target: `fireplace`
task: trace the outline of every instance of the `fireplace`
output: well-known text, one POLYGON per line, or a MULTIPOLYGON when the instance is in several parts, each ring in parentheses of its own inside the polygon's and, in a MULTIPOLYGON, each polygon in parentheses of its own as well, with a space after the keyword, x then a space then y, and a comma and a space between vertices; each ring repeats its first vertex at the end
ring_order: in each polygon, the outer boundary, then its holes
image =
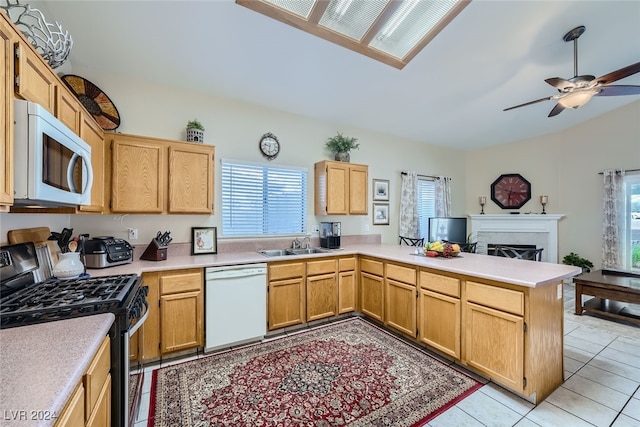
POLYGON ((469 215, 471 222, 471 235, 478 242, 477 253, 486 255, 489 251, 489 245, 497 243, 510 246, 527 245, 545 249, 542 253, 542 261, 556 263, 558 262, 558 222, 566 215, 560 214, 488 214, 484 215, 469 215))

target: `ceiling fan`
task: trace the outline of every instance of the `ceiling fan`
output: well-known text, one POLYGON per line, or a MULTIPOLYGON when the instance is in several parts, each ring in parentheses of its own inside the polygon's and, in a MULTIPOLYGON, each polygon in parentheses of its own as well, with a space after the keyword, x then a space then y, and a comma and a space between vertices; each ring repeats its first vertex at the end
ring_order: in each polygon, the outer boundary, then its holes
POLYGON ((564 35, 563 40, 567 42, 574 41, 574 77, 567 80, 557 77, 549 78, 544 81, 558 90, 558 94, 504 109, 506 111, 549 100, 558 100, 556 104, 547 117, 556 116, 566 108, 576 109, 584 105, 594 96, 612 96, 640 94, 640 86, 632 85, 610 85, 614 82, 640 72, 640 62, 622 68, 597 78, 592 75, 578 75, 578 64, 577 43, 578 39, 585 31, 585 26, 578 26, 564 35))

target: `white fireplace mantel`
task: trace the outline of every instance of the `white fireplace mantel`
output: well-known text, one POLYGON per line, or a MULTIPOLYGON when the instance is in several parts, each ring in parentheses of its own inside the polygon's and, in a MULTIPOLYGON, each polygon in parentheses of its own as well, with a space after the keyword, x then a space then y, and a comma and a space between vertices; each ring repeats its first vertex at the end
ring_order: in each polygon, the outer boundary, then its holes
POLYGON ((558 222, 566 215, 562 214, 478 214, 469 216, 471 223, 471 233, 478 243, 478 253, 486 253, 487 244, 492 243, 506 244, 529 243, 533 242, 538 247, 543 247, 542 261, 558 263, 558 222))

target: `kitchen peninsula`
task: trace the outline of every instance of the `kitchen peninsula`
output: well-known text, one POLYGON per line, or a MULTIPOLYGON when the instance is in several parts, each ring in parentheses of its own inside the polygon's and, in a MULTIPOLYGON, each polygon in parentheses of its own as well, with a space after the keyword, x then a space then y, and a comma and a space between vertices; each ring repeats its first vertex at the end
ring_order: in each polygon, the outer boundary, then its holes
MULTIPOLYGON (((140 261, 103 270, 88 270, 91 275, 136 273, 140 274, 201 268, 215 266, 266 263, 281 270, 289 265, 303 268, 298 295, 300 300, 292 305, 303 311, 289 325, 301 325, 310 320, 306 310, 313 304, 305 287, 311 286, 304 267, 317 260, 336 259, 352 258, 356 261, 352 272, 354 280, 355 313, 360 313, 394 331, 426 345, 444 356, 489 378, 534 403, 540 402, 563 382, 563 303, 562 280, 580 274, 580 269, 568 265, 529 261, 466 253, 454 258, 430 258, 414 254, 414 247, 385 244, 359 244, 323 253, 267 257, 256 252, 241 252, 194 256, 182 255, 170 256, 164 261, 140 261)), ((340 286, 334 288, 336 306, 340 286)), ((344 273, 336 266, 336 277, 344 273)))

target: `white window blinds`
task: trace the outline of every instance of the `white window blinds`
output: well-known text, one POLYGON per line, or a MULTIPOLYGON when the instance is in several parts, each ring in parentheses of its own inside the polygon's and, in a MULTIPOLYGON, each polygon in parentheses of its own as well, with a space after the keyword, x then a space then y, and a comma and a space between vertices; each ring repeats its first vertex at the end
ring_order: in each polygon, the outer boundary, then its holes
POLYGON ((435 183, 433 179, 430 179, 419 177, 418 182, 418 205, 419 227, 419 235, 427 241, 428 241, 428 219, 435 216, 435 183))
POLYGON ((284 234, 298 234, 306 232, 307 203, 307 169, 282 166, 269 166, 253 163, 222 159, 222 235, 228 237, 277 235, 284 234))

